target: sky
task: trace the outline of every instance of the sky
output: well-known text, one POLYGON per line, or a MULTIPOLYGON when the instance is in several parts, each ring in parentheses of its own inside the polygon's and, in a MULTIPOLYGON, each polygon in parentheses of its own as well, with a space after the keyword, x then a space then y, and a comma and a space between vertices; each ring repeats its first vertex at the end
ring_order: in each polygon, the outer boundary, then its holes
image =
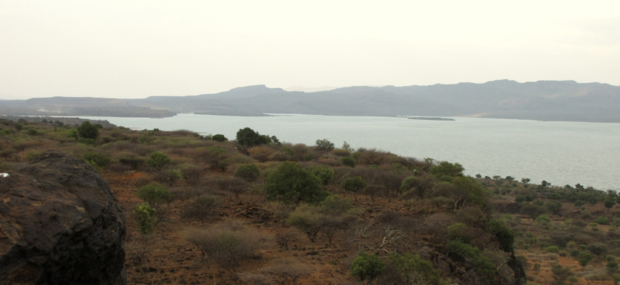
POLYGON ((620 1, 523 0, 519 1, 389 1, 324 1, 320 0, 306 1, 214 1, 210 0, 182 1, 133 0, 129 1, 53 0, 46 1, 0 0, 0 98, 9 99, 61 96, 84 97, 139 98, 156 95, 189 95, 221 92, 237 87, 260 84, 288 89, 315 90, 325 87, 452 84, 462 82, 480 83, 501 79, 509 79, 521 82, 544 80, 574 80, 578 82, 597 82, 620 85, 620 1))

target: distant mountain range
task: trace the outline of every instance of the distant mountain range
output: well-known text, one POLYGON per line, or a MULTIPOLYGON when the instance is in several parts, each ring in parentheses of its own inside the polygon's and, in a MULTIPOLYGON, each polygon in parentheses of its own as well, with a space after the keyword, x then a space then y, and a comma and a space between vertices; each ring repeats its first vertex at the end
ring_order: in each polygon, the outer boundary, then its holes
POLYGON ((521 83, 508 80, 499 80, 481 84, 463 83, 448 85, 441 84, 426 86, 349 87, 317 92, 286 91, 280 88, 269 88, 263 85, 242 87, 219 93, 188 96, 154 96, 142 99, 73 98, 67 97, 37 98, 26 100, 7 100, 0 103, 0 114, 23 115, 79 115, 167 117, 179 113, 194 113, 224 115, 261 115, 267 113, 286 113, 361 116, 458 116, 542 120, 599 122, 620 122, 620 86, 596 83, 577 83, 573 81, 544 81, 521 83))

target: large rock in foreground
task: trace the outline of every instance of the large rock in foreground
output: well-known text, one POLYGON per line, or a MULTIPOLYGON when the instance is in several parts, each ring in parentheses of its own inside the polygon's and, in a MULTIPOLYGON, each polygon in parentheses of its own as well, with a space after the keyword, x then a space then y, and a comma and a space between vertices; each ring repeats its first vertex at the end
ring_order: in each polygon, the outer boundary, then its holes
POLYGON ((125 284, 124 259, 125 218, 121 207, 111 193, 108 183, 89 165, 77 158, 63 153, 47 151, 38 160, 0 180, 0 284, 125 284))

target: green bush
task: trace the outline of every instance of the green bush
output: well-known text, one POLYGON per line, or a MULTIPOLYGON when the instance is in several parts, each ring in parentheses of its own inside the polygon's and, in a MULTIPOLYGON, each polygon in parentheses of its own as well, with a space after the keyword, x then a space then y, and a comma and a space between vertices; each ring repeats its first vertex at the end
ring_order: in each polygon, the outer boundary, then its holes
POLYGON ((343 180, 340 186, 342 188, 347 191, 353 192, 357 194, 360 191, 365 188, 367 184, 366 183, 360 176, 355 176, 357 177, 349 177, 343 180))
POLYGON ((570 255, 572 257, 578 257, 580 255, 581 251, 574 249, 576 250, 571 250, 570 255))
POLYGON ((156 182, 151 182, 153 183, 140 187, 137 193, 137 196, 146 201, 155 204, 160 203, 164 203, 170 201, 172 197, 171 194, 166 187, 156 182))
POLYGON ((346 156, 348 157, 342 157, 341 160, 342 164, 349 167, 354 168, 356 166, 356 162, 354 158, 350 157, 346 156))
POLYGON ((81 138, 91 139, 96 140, 99 134, 98 128, 94 126, 88 121, 84 121, 77 129, 78 136, 81 138))
POLYGON ((323 139, 321 140, 317 140, 316 143, 316 148, 317 150, 326 151, 330 151, 334 149, 334 144, 328 140, 327 139, 323 139))
POLYGON ((216 134, 211 137, 212 140, 220 142, 228 141, 228 140, 224 135, 220 134, 216 134))
POLYGON ((96 140, 88 138, 79 137, 77 140, 78 143, 82 143, 83 144, 92 146, 96 146, 97 144, 96 140))
POLYGON ((434 175, 438 177, 445 176, 454 177, 463 176, 463 172, 464 170, 463 166, 458 163, 454 163, 454 164, 447 162, 443 162, 438 165, 434 166, 431 167, 430 172, 434 175))
POLYGON ((237 143, 244 146, 249 147, 255 146, 263 144, 267 144, 270 142, 270 138, 267 136, 263 136, 256 132, 250 128, 246 127, 247 128, 241 129, 237 132, 236 137, 237 143))
POLYGON ((283 162, 271 173, 267 176, 264 189, 268 199, 273 200, 279 199, 286 203, 297 203, 301 201, 317 204, 324 200, 329 194, 322 190, 321 180, 310 172, 303 169, 297 163, 287 162, 283 162))
POLYGON ((589 253, 585 252, 581 252, 578 257, 580 265, 583 267, 584 267, 592 260, 592 256, 589 253))
POLYGON ((34 136, 39 135, 39 132, 35 129, 28 129, 27 134, 31 136, 34 136))
POLYGON ((468 228, 465 224, 459 223, 455 223, 455 224, 448 226, 447 230, 448 234, 448 238, 451 240, 459 240, 464 243, 469 243, 470 241, 470 237, 468 233, 468 228))
POLYGON ((258 179, 260 173, 258 168, 256 165, 252 164, 246 164, 248 165, 243 165, 238 167, 235 173, 235 177, 237 177, 245 180, 249 182, 252 182, 258 179))
POLYGON ((351 275, 363 281, 367 280, 370 281, 374 279, 380 275, 385 271, 386 265, 383 261, 381 261, 377 255, 360 252, 353 262, 350 269, 351 275))
POLYGON ((155 141, 155 136, 151 133, 147 133, 139 136, 138 142, 141 144, 149 145, 154 143, 155 141))
POLYGON ((71 129, 67 135, 68 138, 72 138, 77 140, 78 138, 78 134, 76 130, 74 128, 72 131, 71 129))
POLYGON ((536 222, 544 225, 548 225, 552 220, 545 214, 541 214, 543 215, 539 215, 536 219, 536 222))
POLYGON ((15 124, 14 126, 17 131, 19 131, 23 129, 23 126, 20 124, 15 124))
POLYGON ((311 172, 320 179, 323 185, 326 186, 331 182, 335 175, 334 171, 331 167, 327 166, 318 166, 311 169, 311 172))
POLYGON ((146 202, 143 203, 139 204, 133 208, 133 217, 137 225, 138 232, 142 234, 150 234, 154 229, 154 223, 156 211, 146 202))
POLYGON ((407 253, 403 255, 393 254, 389 255, 390 263, 398 272, 404 280, 406 284, 441 284, 442 279, 440 271, 435 269, 430 261, 427 261, 420 258, 418 254, 407 253))
POLYGON ((160 170, 165 166, 171 162, 170 158, 165 154, 161 152, 154 152, 150 154, 150 156, 145 162, 147 165, 152 167, 158 170, 160 170))
POLYGON ((88 163, 94 166, 94 167, 103 168, 107 167, 110 164, 111 160, 108 154, 97 152, 87 152, 82 155, 82 159, 88 163))
POLYGON ((609 222, 608 218, 599 216, 596 220, 596 223, 602 225, 608 225, 609 223, 609 222))
POLYGON ((546 252, 551 253, 557 253, 559 252, 559 248, 556 246, 548 246, 545 250, 546 252))
POLYGON ((497 238, 500 244, 502 250, 506 252, 512 252, 514 240, 515 236, 512 230, 499 221, 492 219, 487 225, 487 232, 494 234, 497 238))

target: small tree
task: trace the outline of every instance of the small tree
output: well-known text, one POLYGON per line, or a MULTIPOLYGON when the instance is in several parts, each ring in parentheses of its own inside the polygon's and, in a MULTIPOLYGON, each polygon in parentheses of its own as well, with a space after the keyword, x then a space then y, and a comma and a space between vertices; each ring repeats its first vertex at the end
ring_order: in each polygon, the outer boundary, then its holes
POLYGON ((592 255, 586 252, 581 252, 578 257, 580 265, 585 268, 585 267, 592 259, 592 255))
POLYGON ((380 275, 385 271, 386 265, 383 261, 381 261, 377 255, 360 252, 353 262, 350 269, 352 276, 356 277, 362 281, 366 280, 371 281, 380 275))
POLYGON ((340 186, 341 186, 344 190, 349 191, 354 193, 356 199, 358 191, 359 192, 367 186, 366 182, 359 176, 355 176, 357 177, 349 177, 343 180, 340 186))
POLYGON ((341 160, 342 164, 349 167, 354 168, 356 166, 356 162, 354 158, 350 157, 346 156, 348 157, 342 157, 341 160))
POLYGON ((92 165, 97 167, 104 168, 108 166, 111 161, 110 156, 104 153, 94 152, 87 152, 82 155, 82 159, 84 160, 88 163, 92 165))
POLYGON ((167 155, 161 152, 154 152, 150 154, 150 156, 145 162, 147 165, 152 167, 158 170, 160 170, 168 164, 169 164, 171 160, 170 159, 167 155))
POLYGON ((326 186, 331 182, 335 175, 334 171, 331 167, 327 166, 318 166, 311 169, 311 172, 320 179, 323 185, 326 186))
POLYGON ((139 204, 133 208, 133 217, 137 225, 138 232, 142 234, 150 234, 154 230, 154 226, 156 210, 151 207, 147 202, 139 204))
POLYGON ((318 235, 322 228, 321 214, 308 207, 304 206, 300 206, 293 212, 288 216, 287 223, 299 229, 306 234, 310 241, 313 243, 315 242, 318 235))
POLYGON ((191 201, 185 203, 182 210, 180 214, 181 218, 199 220, 204 227, 204 221, 211 217, 213 212, 221 206, 221 200, 216 196, 204 194, 195 198, 191 201))
POLYGON ((329 195, 321 188, 321 180, 310 172, 303 169, 296 163, 284 162, 277 167, 266 179, 265 190, 268 199, 272 200, 279 199, 286 203, 298 203, 301 201, 317 204, 324 200, 329 195))
POLYGON ((228 141, 228 140, 224 135, 220 134, 216 134, 211 137, 212 140, 220 142, 228 141))
POLYGON ((560 285, 564 283, 569 277, 573 275, 573 274, 570 267, 564 267, 558 264, 552 267, 552 277, 556 280, 556 284, 560 285))
POLYGON ((243 165, 238 167, 235 173, 235 177, 237 177, 245 180, 249 182, 252 182, 259 178, 259 170, 257 166, 253 164, 246 164, 248 165, 243 165))
POLYGON ((241 129, 237 132, 236 137, 237 143, 238 143, 244 146, 249 147, 255 146, 263 144, 267 144, 270 142, 270 138, 267 136, 262 136, 257 132, 256 132, 250 128, 246 127, 247 128, 241 129))
POLYGON ((99 134, 98 129, 88 121, 86 121, 81 124, 81 126, 77 128, 77 130, 79 137, 84 138, 96 140, 99 134))
POLYGON ((316 149, 323 151, 330 151, 334 149, 334 144, 328 140, 327 139, 323 139, 321 140, 317 140, 316 143, 316 149))
POLYGON ((170 193, 166 187, 156 182, 152 182, 151 184, 146 185, 142 187, 138 190, 137 195, 139 197, 147 202, 155 204, 169 202, 172 197, 170 193))

